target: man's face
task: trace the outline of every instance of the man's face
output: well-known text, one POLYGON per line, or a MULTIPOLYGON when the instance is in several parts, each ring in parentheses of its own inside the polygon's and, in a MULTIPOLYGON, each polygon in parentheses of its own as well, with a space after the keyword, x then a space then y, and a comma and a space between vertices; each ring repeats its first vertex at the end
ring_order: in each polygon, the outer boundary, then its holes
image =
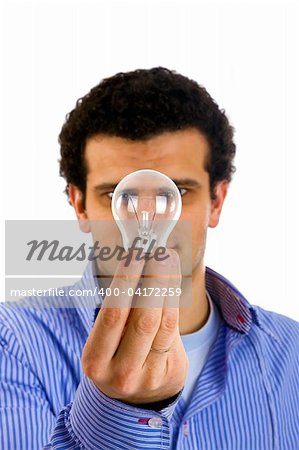
MULTIPOLYGON (((216 188, 216 200, 211 200, 209 184, 209 176, 204 167, 205 159, 209 151, 207 140, 197 129, 190 128, 182 131, 168 132, 145 141, 132 141, 117 137, 98 135, 87 140, 85 152, 87 167, 86 200, 84 209, 82 205, 82 195, 78 189, 73 186, 70 187, 70 198, 79 219, 105 223, 110 225, 102 227, 102 245, 109 245, 109 240, 113 234, 118 233, 111 211, 111 197, 113 190, 121 179, 132 172, 142 169, 151 169, 159 171, 171 178, 177 184, 182 196, 182 210, 180 222, 192 224, 192 236, 187 236, 183 233, 176 237, 175 248, 181 257, 181 261, 189 261, 189 267, 192 260, 192 272, 198 267, 203 267, 203 259, 206 239, 207 227, 214 227, 218 224, 220 213, 227 189, 227 182, 220 182, 216 188), (190 253, 190 243, 192 248, 190 253)), ((105 270, 109 271, 109 263, 105 270)), ((184 274, 184 266, 181 270, 184 274)), ((121 245, 121 240, 117 243, 121 245)))

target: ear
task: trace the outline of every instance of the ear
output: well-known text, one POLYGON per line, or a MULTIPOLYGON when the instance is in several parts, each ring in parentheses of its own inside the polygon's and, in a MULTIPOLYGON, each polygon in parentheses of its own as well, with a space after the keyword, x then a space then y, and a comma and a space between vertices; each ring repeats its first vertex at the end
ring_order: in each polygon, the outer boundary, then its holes
POLYGON ((220 218, 221 212, 225 198, 227 194, 228 188, 228 183, 225 179, 217 184, 215 188, 215 192, 216 196, 214 200, 212 200, 211 207, 211 211, 210 218, 208 226, 211 228, 213 228, 217 226, 219 222, 220 218))
POLYGON ((82 232, 88 233, 92 230, 90 230, 90 225, 88 217, 88 215, 84 206, 83 195, 83 194, 79 188, 71 184, 68 187, 68 192, 70 201, 75 210, 76 214, 79 224, 79 226, 82 232))

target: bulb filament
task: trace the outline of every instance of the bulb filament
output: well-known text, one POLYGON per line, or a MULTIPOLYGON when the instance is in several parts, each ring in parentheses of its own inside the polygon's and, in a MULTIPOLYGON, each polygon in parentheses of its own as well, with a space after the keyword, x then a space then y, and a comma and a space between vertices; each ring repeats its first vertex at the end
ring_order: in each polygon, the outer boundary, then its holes
POLYGON ((141 224, 134 204, 134 203, 131 197, 131 195, 129 195, 129 199, 132 205, 137 222, 138 220, 139 230, 139 235, 143 237, 150 238, 152 231, 152 224, 154 220, 156 214, 156 210, 154 213, 151 221, 150 218, 149 211, 145 210, 141 211, 142 218, 141 219, 141 224))

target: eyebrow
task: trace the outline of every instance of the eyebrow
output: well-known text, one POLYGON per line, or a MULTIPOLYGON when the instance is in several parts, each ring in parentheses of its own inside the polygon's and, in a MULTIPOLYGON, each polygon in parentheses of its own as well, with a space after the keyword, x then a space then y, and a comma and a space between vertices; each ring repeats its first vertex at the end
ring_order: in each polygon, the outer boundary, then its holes
MULTIPOLYGON (((180 186, 196 188, 202 187, 202 184, 198 181, 194 179, 188 178, 183 178, 181 179, 172 179, 173 182, 178 186, 180 186)), ((111 183, 105 182, 107 183, 101 183, 97 185, 93 188, 93 190, 98 192, 109 191, 113 191, 117 185, 119 183, 111 183)))
POLYGON ((180 179, 175 179, 171 180, 178 186, 191 187, 197 188, 202 187, 202 183, 194 179, 188 178, 184 178, 180 179))

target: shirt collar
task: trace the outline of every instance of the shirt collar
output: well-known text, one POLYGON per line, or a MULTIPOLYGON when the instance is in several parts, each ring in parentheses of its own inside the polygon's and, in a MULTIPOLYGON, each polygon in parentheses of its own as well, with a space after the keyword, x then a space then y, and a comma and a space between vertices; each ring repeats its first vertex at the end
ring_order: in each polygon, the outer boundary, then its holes
MULTIPOLYGON (((208 267, 206 267, 205 279, 206 287, 213 301, 218 307, 222 317, 226 324, 240 333, 247 334, 253 323, 262 329, 272 337, 276 338, 263 321, 257 308, 253 307, 230 281, 220 274, 208 267)), ((76 307, 78 307, 78 313, 88 334, 93 326, 94 320, 103 300, 99 292, 99 288, 94 269, 93 263, 89 263, 80 281, 75 285, 78 290, 87 289, 92 290, 92 295, 76 297, 76 307)))
POLYGON ((247 334, 251 328, 252 324, 256 325, 262 330, 277 341, 279 341, 278 336, 269 329, 258 309, 249 303, 243 295, 230 281, 220 274, 208 267, 206 267, 206 288, 209 292, 213 300, 218 306, 225 322, 232 328, 240 333, 247 334))

